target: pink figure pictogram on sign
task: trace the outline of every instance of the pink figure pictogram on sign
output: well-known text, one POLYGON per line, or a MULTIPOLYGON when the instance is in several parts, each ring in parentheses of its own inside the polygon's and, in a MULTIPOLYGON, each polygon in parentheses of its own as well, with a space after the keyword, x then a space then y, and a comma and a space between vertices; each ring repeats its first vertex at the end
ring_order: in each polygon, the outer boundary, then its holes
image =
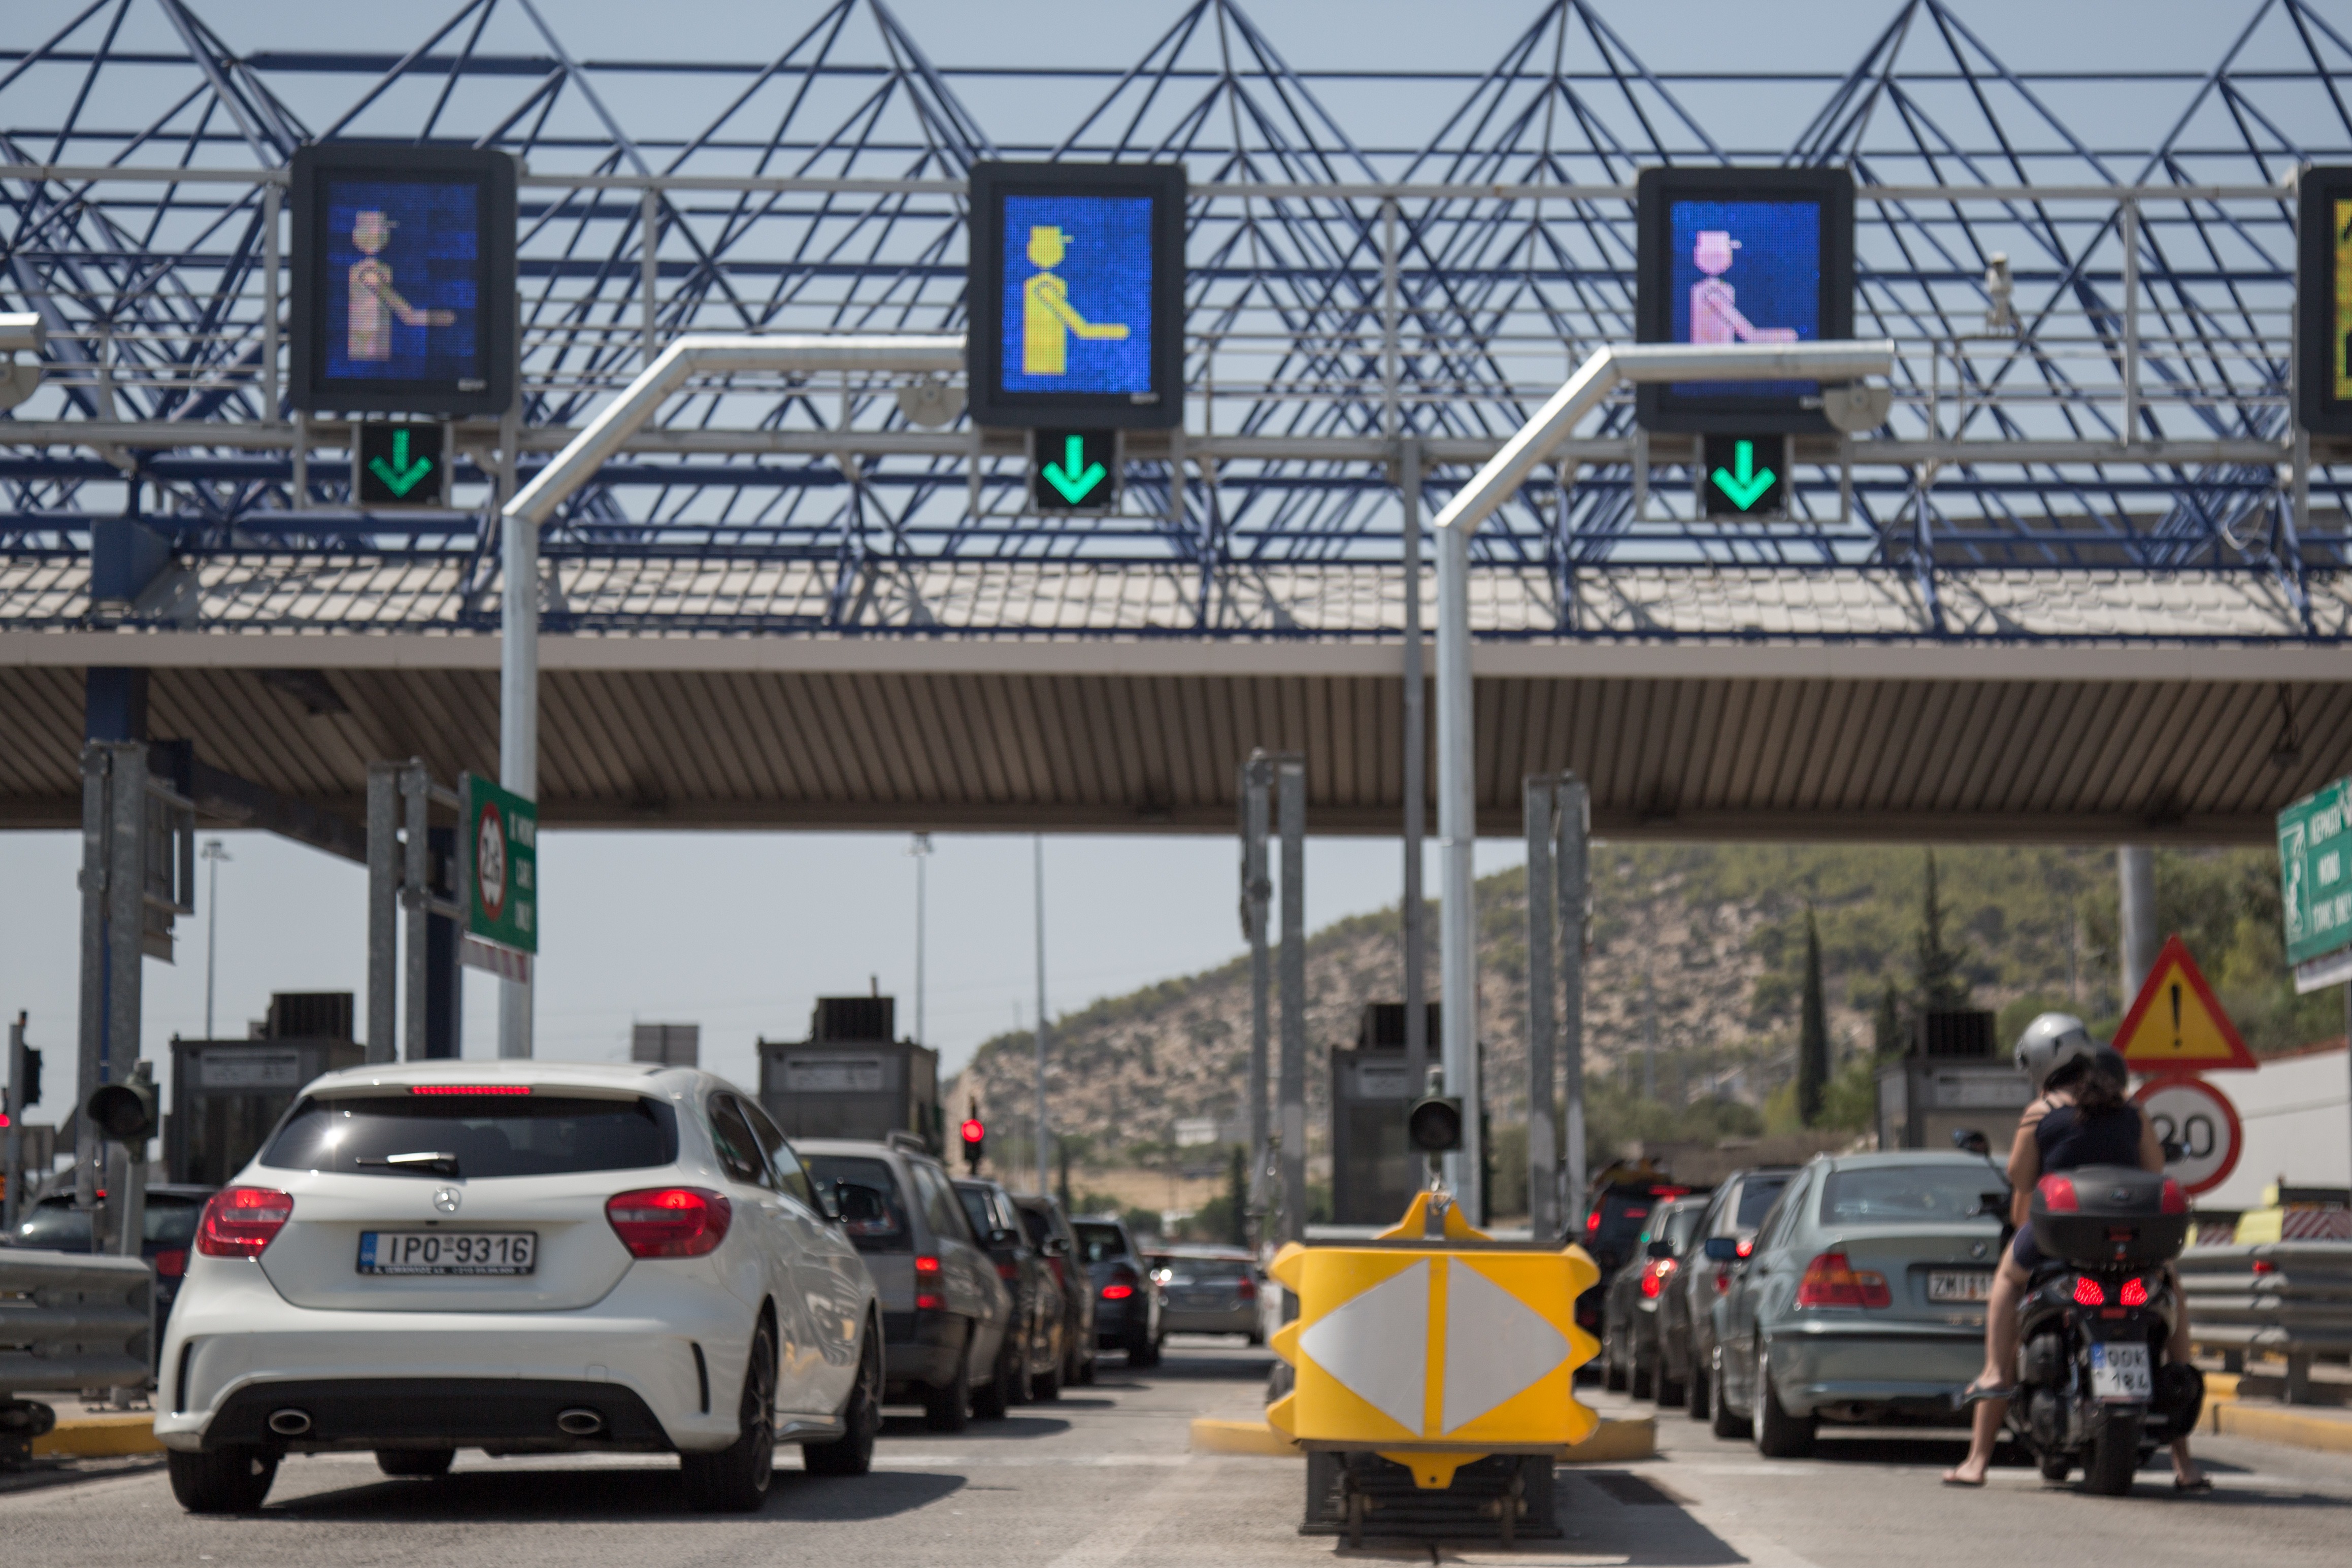
POLYGON ((1692 287, 1690 297, 1690 341, 1696 344, 1729 344, 1736 341, 1760 342, 1786 342, 1798 340, 1797 330, 1788 328, 1759 328, 1750 323, 1736 307, 1736 289, 1720 277, 1733 265, 1733 252, 1742 246, 1726 231, 1700 231, 1696 235, 1692 257, 1698 269, 1708 276, 1692 287))
POLYGON ((394 223, 382 211, 369 210, 358 213, 352 233, 353 245, 367 257, 349 269, 349 319, 346 352, 352 361, 388 361, 392 356, 391 315, 411 327, 447 326, 456 323, 456 312, 446 309, 420 309, 412 306, 393 286, 394 269, 377 256, 389 242, 394 223))

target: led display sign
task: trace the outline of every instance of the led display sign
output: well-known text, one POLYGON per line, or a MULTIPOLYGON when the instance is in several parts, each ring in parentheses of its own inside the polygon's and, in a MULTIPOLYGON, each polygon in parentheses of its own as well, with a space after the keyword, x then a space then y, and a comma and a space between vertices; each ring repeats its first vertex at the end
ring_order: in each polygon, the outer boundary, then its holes
POLYGON ((515 310, 516 165, 506 153, 481 150, 329 144, 299 149, 292 162, 291 402, 306 411, 490 414, 503 412, 514 394, 516 353, 515 310))
MULTIPOLYGON (((1763 344, 1851 339, 1853 329, 1853 182, 1845 170, 1652 169, 1641 171, 1637 189, 1637 341, 1713 345, 1763 344)), ((1828 433, 1817 382, 1686 382, 1643 385, 1638 394, 1639 421, 1650 431, 1773 434, 1828 433)))
POLYGON ((987 426, 1173 427, 1181 418, 1185 177, 1180 164, 1088 165, 982 162, 971 173, 968 371, 972 417, 987 426))
POLYGON ((2297 389, 2298 416, 2305 430, 2316 434, 2352 434, 2352 167, 2305 169, 2299 180, 2297 308, 2298 336, 2297 389))

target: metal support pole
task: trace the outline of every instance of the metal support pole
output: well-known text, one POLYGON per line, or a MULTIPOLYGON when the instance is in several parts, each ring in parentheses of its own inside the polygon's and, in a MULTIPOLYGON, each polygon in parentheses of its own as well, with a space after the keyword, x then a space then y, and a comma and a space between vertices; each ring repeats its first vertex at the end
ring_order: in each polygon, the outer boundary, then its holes
POLYGON ((1267 922, 1272 891, 1265 852, 1270 824, 1271 759, 1262 751, 1254 751, 1240 768, 1242 831, 1242 921, 1250 949, 1251 998, 1247 1117, 1250 1144, 1250 1200, 1254 1211, 1265 1213, 1264 1190, 1269 1157, 1269 1016, 1270 956, 1267 922))
MULTIPOLYGON (((143 1139, 122 1145, 123 1171, 120 1202, 110 1205, 121 1217, 116 1238, 117 1255, 131 1259, 143 1256, 145 1195, 148 1158, 148 1141, 143 1139)), ((123 1077, 129 1080, 152 1083, 152 1066, 142 1059, 123 1077)))
POLYGON ((1537 1246, 1549 1246, 1559 1235, 1556 1148, 1553 1107, 1555 1021, 1553 958, 1556 946, 1557 880, 1554 856, 1555 779, 1549 775, 1529 775, 1523 782, 1523 815, 1527 849, 1528 1126, 1527 1147, 1530 1231, 1537 1246))
POLYGON ((1042 833, 1034 836, 1033 848, 1034 891, 1036 996, 1036 1022, 1034 1036, 1035 1053, 1035 1156, 1036 1191, 1042 1196, 1049 1191, 1048 1113, 1046 1080, 1049 1019, 1046 987, 1045 886, 1042 833))
POLYGON ((932 850, 929 832, 913 833, 909 852, 917 863, 915 955, 915 1041, 919 1046, 927 1042, 927 994, 926 973, 927 909, 927 864, 932 850))
POLYGON ((657 292, 659 270, 658 251, 661 199, 658 191, 649 186, 641 194, 640 216, 641 244, 641 353, 643 363, 649 366, 657 355, 657 292))
POLYGON ((146 905, 147 746, 144 741, 110 743, 107 862, 107 982, 106 1019, 98 1079, 81 1087, 81 1099, 100 1084, 127 1080, 140 1057, 142 1041, 142 995, 146 905))
POLYGON ((262 392, 261 420, 274 423, 278 414, 278 374, 280 294, 280 212, 282 196, 280 187, 271 183, 263 191, 264 236, 263 313, 260 382, 262 392))
MULTIPOLYGON (((500 702, 500 784, 507 789, 535 801, 539 793, 536 776, 538 642, 540 609, 539 522, 535 517, 503 516, 501 615, 502 637, 500 702)), ((502 1059, 529 1058, 533 1054, 533 980, 501 980, 499 1055, 502 1059)), ((516 452, 521 424, 519 402, 501 417, 499 497, 501 514, 513 494, 516 452)))
MULTIPOLYGON (((79 882, 81 906, 79 998, 77 1046, 77 1087, 81 1100, 103 1082, 104 1042, 107 1016, 107 973, 108 801, 111 753, 106 746, 89 743, 81 753, 83 789, 83 856, 79 882)), ((94 1126, 87 1117, 76 1117, 75 1168, 76 1208, 87 1211, 94 1206, 100 1181, 96 1164, 103 1146, 94 1126)))
POLYGON ((2123 440, 2127 444, 2137 440, 2139 415, 2140 347, 2138 321, 2139 268, 2139 212, 2136 199, 2126 199, 2122 204, 2120 227, 2124 249, 2121 287, 2124 294, 2123 329, 2123 383, 2124 403, 2123 440))
POLYGON ((402 878, 398 837, 400 816, 400 764, 373 760, 368 765, 366 814, 368 883, 365 1061, 372 1065, 398 1061, 397 1031, 399 894, 402 878))
POLYGON ((290 509, 299 511, 308 507, 308 469, 310 446, 308 417, 304 412, 296 411, 293 415, 294 440, 290 455, 291 473, 290 509))
POLYGON ((5 1193, 0 1193, 0 1231, 13 1230, 22 1201, 24 1188, 23 1171, 22 1124, 26 1109, 24 1098, 25 1039, 27 1015, 21 1011, 9 1027, 6 1064, 8 1075, 5 1095, 0 1095, 0 1111, 5 1113, 5 1151, 0 1151, 0 1176, 5 1176, 5 1193))
POLYGON ((414 1061, 427 1059, 429 1021, 428 991, 430 982, 428 929, 431 893, 429 831, 430 779, 423 761, 414 760, 401 768, 399 779, 405 840, 400 895, 404 925, 403 983, 404 1060, 414 1061))
POLYGON ((1589 1157, 1586 1145, 1583 1055, 1584 956, 1590 913, 1590 801, 1587 785, 1571 774, 1562 775, 1556 791, 1556 842, 1554 863, 1560 934, 1562 1051, 1565 1110, 1560 1179, 1564 1186, 1559 1207, 1569 1233, 1580 1236, 1589 1157))
POLYGON ((1403 541, 1403 731, 1402 735, 1403 888, 1401 922, 1403 954, 1407 1083, 1417 1095, 1425 1082, 1429 1047, 1426 998, 1426 902, 1423 885, 1423 841, 1427 814, 1424 643, 1421 612, 1422 561, 1421 484, 1423 452, 1418 436, 1401 441, 1400 464, 1403 541))
POLYGON ((2119 1009, 2127 1009, 2138 993, 2155 962, 2160 940, 2157 928, 2156 894, 2151 846, 2120 846, 2117 851, 2121 976, 2119 1009))
POLYGON ((1445 526, 1443 517, 1437 531, 1438 634, 1437 646, 1438 791, 1441 873, 1440 891, 1441 1053, 1445 1092, 1463 1101, 1463 1147, 1444 1156, 1444 1179, 1465 1213, 1475 1217, 1484 1211, 1480 1191, 1482 1095, 1478 1079, 1473 852, 1475 835, 1471 653, 1467 584, 1469 532, 1463 525, 1445 526))
POLYGON ((1306 785, 1304 759, 1293 754, 1276 758, 1281 883, 1279 985, 1280 994, 1280 1051, 1278 1078, 1282 1184, 1284 1189, 1282 1241, 1304 1241, 1307 1220, 1305 1078, 1306 1074, 1304 852, 1306 785))

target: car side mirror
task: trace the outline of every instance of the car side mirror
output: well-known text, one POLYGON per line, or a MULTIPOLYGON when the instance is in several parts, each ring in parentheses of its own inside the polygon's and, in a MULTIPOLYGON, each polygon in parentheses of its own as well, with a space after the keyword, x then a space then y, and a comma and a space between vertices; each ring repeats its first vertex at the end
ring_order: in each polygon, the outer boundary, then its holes
POLYGON ((1017 1232, 1003 1228, 998 1228, 989 1231, 987 1244, 992 1248, 1005 1248, 1013 1246, 1021 1239, 1017 1232))
POLYGON ((1058 1259, 1069 1257, 1072 1249, 1067 1239, 1060 1237, 1047 1237, 1042 1247, 1043 1255, 1048 1258, 1058 1259))
POLYGON ((843 1218, 841 1205, 834 1187, 820 1186, 814 1188, 816 1205, 824 1218, 830 1223, 840 1223, 843 1218))
POLYGON ((1704 1243, 1704 1255, 1711 1261, 1725 1263, 1737 1263, 1742 1260, 1738 1239, 1734 1237, 1709 1237, 1704 1243))
POLYGON ((1645 1249, 1645 1256, 1652 1260, 1673 1259, 1675 1255, 1675 1248, 1670 1241, 1664 1239, 1656 1239, 1649 1242, 1645 1249))
POLYGON ((1990 1145, 1988 1136, 1980 1130, 1970 1128, 1955 1128, 1950 1135, 1954 1147, 1964 1152, 1982 1156, 1990 1155, 1990 1145))

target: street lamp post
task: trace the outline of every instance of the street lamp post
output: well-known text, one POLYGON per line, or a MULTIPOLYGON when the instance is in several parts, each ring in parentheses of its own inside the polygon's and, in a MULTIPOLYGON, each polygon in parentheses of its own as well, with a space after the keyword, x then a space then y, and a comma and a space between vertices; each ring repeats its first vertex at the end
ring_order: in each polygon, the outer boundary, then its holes
POLYGON ((914 1039, 919 1045, 926 1043, 926 941, 927 862, 932 848, 929 832, 915 832, 908 852, 915 859, 917 871, 915 953, 915 1018, 914 1039))
POLYGON ((223 841, 216 838, 205 841, 199 857, 209 862, 207 893, 207 938, 205 1023, 205 1035, 207 1040, 215 1039, 215 1012, 217 936, 217 873, 220 863, 234 859, 226 852, 223 841))

